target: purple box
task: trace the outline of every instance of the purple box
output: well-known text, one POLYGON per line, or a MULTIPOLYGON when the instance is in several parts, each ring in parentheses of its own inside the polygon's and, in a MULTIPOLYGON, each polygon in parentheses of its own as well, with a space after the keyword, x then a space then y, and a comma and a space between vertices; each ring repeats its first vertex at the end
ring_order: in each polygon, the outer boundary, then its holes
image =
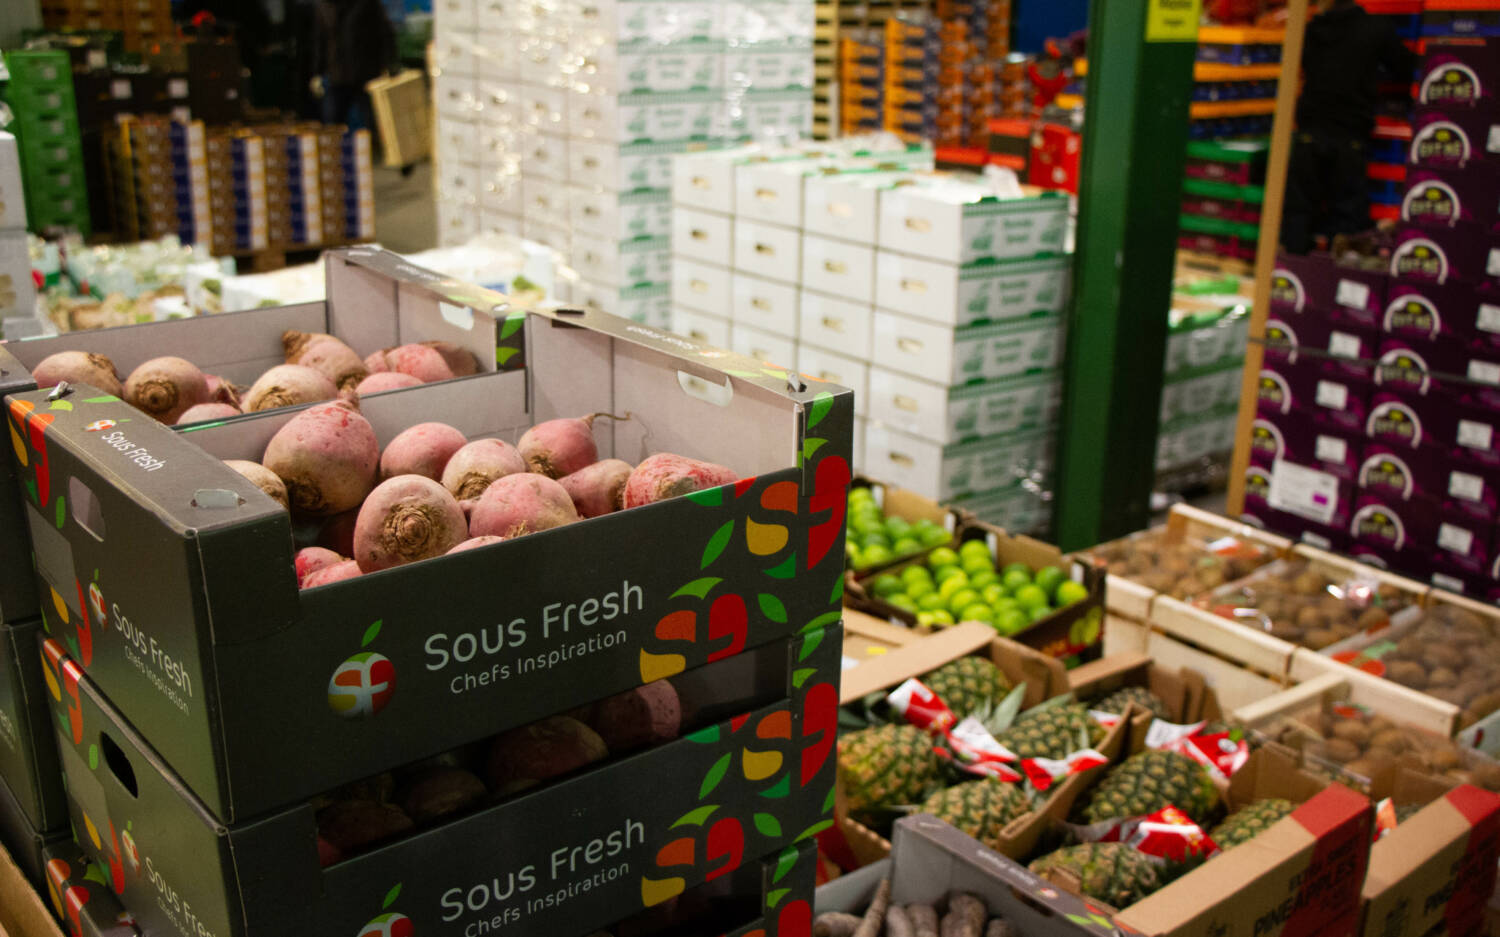
POLYGON ((1278 534, 1326 551, 1344 552, 1350 543, 1346 528, 1326 525, 1286 512, 1267 507, 1253 512, 1248 509, 1239 517, 1241 521, 1252 526, 1278 534))
POLYGON ((1487 575, 1489 569, 1495 528, 1494 522, 1466 516, 1443 513, 1432 516, 1430 538, 1426 545, 1433 559, 1433 566, 1437 569, 1447 568, 1479 576, 1487 575))
POLYGON ((1317 425, 1292 414, 1284 417, 1258 417, 1252 424, 1250 439, 1250 457, 1253 464, 1269 469, 1280 459, 1319 469, 1351 484, 1358 478, 1363 453, 1361 433, 1317 425))
POLYGON ((1401 205, 1401 217, 1404 222, 1429 227, 1450 227, 1464 223, 1473 224, 1493 234, 1500 226, 1500 170, 1490 163, 1476 163, 1463 169, 1416 168, 1408 171, 1406 192, 1401 205))
POLYGON ((1336 264, 1329 254, 1316 253, 1303 256, 1280 253, 1273 273, 1271 295, 1272 309, 1297 313, 1320 312, 1333 317, 1335 321, 1371 327, 1378 326, 1383 308, 1389 277, 1384 270, 1373 271, 1336 264))
POLYGON ((1484 521, 1494 521, 1500 514, 1500 469, 1448 455, 1432 440, 1426 446, 1393 445, 1380 442, 1367 442, 1362 451, 1362 458, 1356 480, 1360 491, 1395 502, 1427 501, 1446 513, 1484 521))
POLYGON ((1411 548, 1400 551, 1385 550, 1368 543, 1352 543, 1349 549, 1349 555, 1356 560, 1372 567, 1421 581, 1425 580, 1430 570, 1430 561, 1420 549, 1411 548))
POLYGON ((1500 113, 1500 57, 1495 46, 1482 39, 1429 40, 1426 45, 1426 55, 1418 70, 1418 105, 1454 111, 1473 110, 1488 113, 1500 113))
POLYGON ((1427 423, 1424 401, 1420 398, 1378 388, 1371 394, 1368 414, 1364 428, 1365 436, 1370 442, 1387 445, 1397 452, 1415 450, 1425 445, 1437 445, 1437 429, 1427 423))
POLYGON ((1257 413, 1273 420, 1286 419, 1289 415, 1298 419, 1315 421, 1324 426, 1360 433, 1368 415, 1369 398, 1374 389, 1373 384, 1362 378, 1329 374, 1315 364, 1306 356, 1301 356, 1297 362, 1268 363, 1259 373, 1257 413))
POLYGON ((1453 280, 1477 283, 1494 280, 1500 273, 1500 239, 1477 225, 1461 223, 1449 228, 1411 227, 1402 229, 1390 261, 1390 274, 1397 279, 1425 282, 1447 283, 1453 280))
POLYGON ((1256 465, 1252 447, 1251 463, 1246 469, 1244 479, 1244 504, 1246 512, 1257 513, 1269 508, 1269 499, 1272 468, 1268 465, 1256 465))
POLYGON ((1266 361, 1296 365, 1306 364, 1325 374, 1367 380, 1373 380, 1373 360, 1377 354, 1380 331, 1376 328, 1349 322, 1335 322, 1328 316, 1315 312, 1296 314, 1287 309, 1272 310, 1265 327, 1266 361))
POLYGON ((1350 542, 1371 546, 1382 553, 1399 554, 1413 547, 1425 547, 1432 541, 1437 506, 1422 499, 1403 502, 1367 493, 1362 493, 1357 496, 1349 524, 1350 542))
POLYGON ((1426 397, 1437 392, 1442 384, 1440 375, 1452 373, 1443 366, 1452 363, 1453 355, 1446 346, 1438 342, 1418 342, 1405 339, 1387 337, 1379 343, 1373 378, 1378 391, 1399 393, 1408 399, 1426 397))
POLYGON ((1440 458, 1460 460, 1464 464, 1500 468, 1500 412, 1445 394, 1438 394, 1428 400, 1421 411, 1424 422, 1424 432, 1430 429, 1432 438, 1439 448, 1440 458))
POLYGON ((1422 109, 1413 116, 1413 136, 1408 153, 1409 162, 1413 165, 1459 169, 1486 161, 1500 161, 1500 115, 1432 109, 1422 109))
POLYGON ((1456 282, 1441 284, 1393 280, 1382 322, 1382 332, 1389 337, 1421 341, 1450 339, 1465 342, 1473 342, 1500 348, 1500 291, 1488 284, 1475 285, 1456 282))

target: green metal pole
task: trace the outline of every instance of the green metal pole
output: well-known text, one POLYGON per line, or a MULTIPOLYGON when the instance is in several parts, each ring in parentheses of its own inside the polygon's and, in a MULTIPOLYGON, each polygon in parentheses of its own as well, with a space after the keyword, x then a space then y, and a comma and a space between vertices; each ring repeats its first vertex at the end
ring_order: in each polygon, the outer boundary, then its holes
POLYGON ((1166 341, 1197 34, 1201 0, 1092 0, 1088 44, 1089 68, 1081 171, 1073 304, 1069 313, 1067 366, 1055 505, 1055 530, 1060 547, 1077 550, 1140 529, 1149 523, 1166 341))

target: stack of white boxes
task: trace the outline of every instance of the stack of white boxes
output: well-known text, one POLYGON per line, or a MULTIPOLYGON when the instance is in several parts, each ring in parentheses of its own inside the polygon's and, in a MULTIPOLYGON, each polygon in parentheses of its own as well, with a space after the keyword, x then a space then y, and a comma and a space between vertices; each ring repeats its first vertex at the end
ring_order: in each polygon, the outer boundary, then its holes
MULTIPOLYGON (((12 332, 28 323, 36 321, 35 289, 31 273, 26 227, 27 218, 23 191, 17 139, 9 133, 0 132, 0 324, 10 320, 12 332)), ((26 337, 20 334, 10 334, 10 338, 26 337)), ((0 332, 0 338, 8 337, 0 332)))
POLYGON ((680 157, 674 184, 673 330, 856 390, 856 462, 870 476, 972 510, 981 517, 1018 532, 1045 525, 1061 390, 1062 312, 1068 298, 1067 197, 1014 188, 1013 181, 921 172, 926 154, 886 154, 860 155, 746 149, 680 157))
POLYGON ((658 326, 666 325, 670 306, 671 173, 673 156, 752 138, 807 135, 812 123, 814 2, 809 0, 538 0, 517 7, 506 0, 437 0, 434 46, 440 226, 448 243, 484 229, 522 234, 560 251, 577 274, 571 299, 658 326))

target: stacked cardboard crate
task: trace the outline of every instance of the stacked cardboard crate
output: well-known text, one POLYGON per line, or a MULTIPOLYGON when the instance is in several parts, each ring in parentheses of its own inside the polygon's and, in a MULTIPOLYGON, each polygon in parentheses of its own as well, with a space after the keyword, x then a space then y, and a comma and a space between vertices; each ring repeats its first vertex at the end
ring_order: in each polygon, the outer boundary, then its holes
POLYGON ((569 258, 579 277, 572 299, 656 325, 665 325, 669 306, 671 156, 753 137, 808 134, 811 128, 813 6, 810 0, 740 0, 682 5, 651 0, 608 4, 536 3, 515 16, 499 5, 452 0, 437 8, 435 43, 439 227, 444 243, 456 243, 481 230, 500 230, 544 243, 569 258))
POLYGON ((155 118, 128 118, 121 121, 112 148, 120 210, 117 216, 119 233, 129 241, 153 239, 176 233, 185 243, 212 242, 206 132, 202 122, 155 118))
MULTIPOLYGON (((31 270, 26 230, 26 207, 18 142, 12 134, 0 132, 0 320, 34 317, 35 291, 31 270)), ((0 339, 5 336, 0 329, 0 339)))
MULTIPOLYGON (((46 555, 41 577, 60 592, 49 606, 43 655, 30 646, 61 750, 69 815, 87 861, 99 862, 142 932, 157 935, 504 931, 533 937, 589 934, 643 910, 657 921, 708 910, 715 919, 693 933, 808 934, 815 861, 811 838, 831 825, 841 631, 837 592, 853 418, 851 395, 816 386, 800 391, 742 357, 702 357, 675 338, 600 313, 547 312, 492 319, 505 296, 416 269, 394 255, 362 249, 327 254, 328 302, 122 329, 86 337, 121 363, 189 346, 219 357, 203 366, 248 373, 247 348, 279 349, 283 330, 340 331, 361 351, 402 338, 438 337, 473 351, 486 368, 472 378, 367 397, 361 409, 383 442, 414 422, 444 418, 470 436, 515 439, 530 424, 576 411, 633 413, 599 438, 606 454, 667 450, 733 464, 746 481, 327 588, 297 589, 289 515, 219 460, 260 451, 293 412, 268 412, 187 434, 147 421, 123 403, 78 389, 63 409, 36 392, 10 400, 10 426, 27 449, 4 462, 15 477, 3 503, 20 505, 32 545, 5 542, 5 573, 32 582, 23 553, 46 555), (595 711, 592 704, 665 679, 678 700, 682 731, 641 737, 664 711, 607 732, 612 758, 591 752, 560 779, 554 762, 534 776, 505 753, 595 711), (446 815, 453 788, 417 784, 463 764, 487 779, 468 810, 446 815), (735 390, 727 400, 678 383, 682 371, 715 372, 735 390), (430 596, 483 593, 486 601, 433 619, 430 596), (81 485, 94 494, 101 512, 69 509, 81 485), (592 582, 554 563, 560 554, 600 573, 592 582), (620 551, 620 543, 652 539, 667 550, 620 551), (512 609, 497 629, 492 599, 512 609), (172 479, 133 458, 148 454, 172 479), (497 594, 496 563, 511 571, 497 594)), ((26 374, 1 348, 6 374, 26 374)))
POLYGON ((121 33, 125 50, 140 53, 153 44, 169 40, 174 34, 170 0, 46 0, 40 5, 45 28, 98 31, 116 31, 121 33))
POLYGON ((1244 359, 1247 343, 1249 298, 1176 292, 1170 317, 1157 448, 1157 491, 1182 490, 1223 480, 1223 466, 1233 449, 1244 359))
POLYGON ((6 53, 5 62, 11 76, 4 93, 15 119, 11 126, 19 143, 30 229, 61 228, 75 230, 86 236, 91 230, 70 59, 66 52, 45 50, 22 50, 6 53))

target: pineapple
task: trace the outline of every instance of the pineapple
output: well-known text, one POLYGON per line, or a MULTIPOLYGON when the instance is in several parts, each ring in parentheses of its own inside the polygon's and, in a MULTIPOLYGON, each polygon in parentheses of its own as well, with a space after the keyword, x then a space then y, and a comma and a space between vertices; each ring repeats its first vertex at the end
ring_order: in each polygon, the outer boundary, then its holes
POLYGON ((1162 886, 1157 868, 1151 859, 1131 846, 1120 843, 1089 843, 1064 848, 1032 862, 1029 869, 1038 876, 1061 882, 1071 878, 1077 880, 1079 890, 1083 896, 1123 909, 1148 896, 1162 886))
POLYGON ((1150 711, 1157 719, 1169 719, 1169 714, 1165 703, 1144 687, 1130 686, 1120 689, 1093 703, 1090 708, 1103 712, 1124 715, 1128 706, 1132 703, 1150 711))
POLYGON ((1269 798, 1257 801, 1236 811, 1211 831, 1210 837, 1223 851, 1252 839, 1295 810, 1295 805, 1284 799, 1269 798))
POLYGON ((887 725, 857 731, 844 736, 839 743, 838 774, 843 784, 850 812, 855 813, 921 802, 935 784, 941 772, 941 762, 934 750, 933 740, 922 730, 910 725, 887 725))
POLYGON ((1023 715, 1009 728, 995 735, 997 740, 1022 758, 1042 758, 1059 760, 1074 752, 1097 745, 1106 735, 1104 728, 1090 716, 1086 708, 1077 704, 1070 703, 1035 709, 1023 715))
POLYGON ((965 656, 949 663, 923 676, 921 681, 938 696, 959 719, 991 709, 1005 699, 1011 688, 1003 672, 990 660, 975 656, 965 656))
POLYGON ((948 823, 969 836, 992 848, 999 848, 999 834, 1009 823, 1027 812, 1031 806, 1027 797, 1016 784, 989 778, 962 783, 937 793, 921 805, 919 812, 930 814, 948 823))
POLYGON ((1175 806, 1201 826, 1211 821, 1219 807, 1219 796, 1215 786, 1204 768, 1187 756, 1174 752, 1159 750, 1147 750, 1133 756, 1109 772, 1096 787, 1083 811, 1084 821, 1090 824, 1112 819, 1121 819, 1152 814, 1170 804, 1175 806))

